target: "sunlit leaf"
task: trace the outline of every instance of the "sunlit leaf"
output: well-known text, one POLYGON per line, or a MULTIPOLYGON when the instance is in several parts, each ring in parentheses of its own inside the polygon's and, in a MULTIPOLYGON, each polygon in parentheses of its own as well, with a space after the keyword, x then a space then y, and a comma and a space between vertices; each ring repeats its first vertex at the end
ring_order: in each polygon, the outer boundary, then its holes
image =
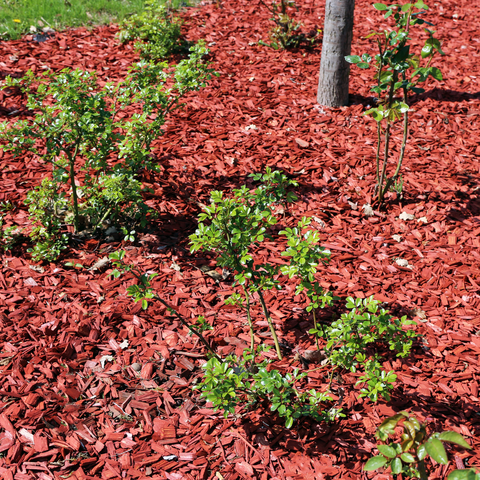
POLYGON ((425 447, 428 453, 436 462, 444 465, 448 464, 448 458, 444 447, 441 441, 436 438, 431 438, 425 443, 425 447))
POLYGON ((373 471, 378 469, 384 466, 387 462, 387 458, 381 455, 370 458, 364 466, 363 469, 365 471, 373 471))

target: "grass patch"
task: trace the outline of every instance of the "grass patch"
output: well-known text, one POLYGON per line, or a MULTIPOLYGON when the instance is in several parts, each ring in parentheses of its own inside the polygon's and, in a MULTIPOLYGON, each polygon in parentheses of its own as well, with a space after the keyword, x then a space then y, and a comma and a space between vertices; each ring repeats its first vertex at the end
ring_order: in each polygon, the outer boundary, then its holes
MULTIPOLYGON (((132 14, 141 12, 144 7, 144 0, 0 0, 2 4, 0 11, 0 39, 17 39, 29 32, 32 25, 41 31, 42 27, 49 27, 58 31, 68 27, 91 26, 120 22, 126 17, 132 14)), ((173 7, 184 6, 186 2, 179 0, 173 0, 173 7)))

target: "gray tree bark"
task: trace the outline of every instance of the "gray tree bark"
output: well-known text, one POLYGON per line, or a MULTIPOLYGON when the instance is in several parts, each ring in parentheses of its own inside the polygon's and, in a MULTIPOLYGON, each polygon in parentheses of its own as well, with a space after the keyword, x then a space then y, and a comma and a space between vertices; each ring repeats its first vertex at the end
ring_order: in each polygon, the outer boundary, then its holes
POLYGON ((318 104, 335 107, 348 105, 350 64, 345 61, 344 57, 350 55, 353 30, 355 0, 326 0, 324 33, 320 69, 319 81, 317 95, 318 104))

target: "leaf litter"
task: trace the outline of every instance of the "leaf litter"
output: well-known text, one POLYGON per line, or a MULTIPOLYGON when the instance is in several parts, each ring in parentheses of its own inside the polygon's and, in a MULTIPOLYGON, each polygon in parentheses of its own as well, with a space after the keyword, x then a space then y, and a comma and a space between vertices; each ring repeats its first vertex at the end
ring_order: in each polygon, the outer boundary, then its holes
MULTIPOLYGON (((449 455, 457 466, 479 464, 480 292, 480 226, 478 114, 478 27, 469 19, 478 17, 480 7, 474 3, 447 1, 432 7, 426 18, 434 23, 447 55, 439 60, 446 80, 428 86, 427 92, 414 98, 411 133, 404 163, 405 198, 392 198, 385 213, 372 208, 375 125, 361 115, 371 101, 368 73, 351 72, 351 106, 335 109, 317 106, 315 101, 321 42, 310 50, 276 51, 257 43, 268 38, 269 15, 259 4, 240 0, 185 10, 185 31, 190 40, 207 39, 214 68, 221 73, 208 87, 186 98, 185 109, 174 112, 153 152, 162 168, 160 174, 145 173, 143 181, 152 191, 146 200, 160 213, 157 223, 135 246, 89 240, 65 254, 86 268, 68 270, 62 261, 41 267, 31 264, 24 244, 2 258, 0 274, 0 473, 5 479, 116 478, 149 479, 228 479, 361 478, 361 467, 374 452, 374 431, 383 418, 407 407, 437 430, 451 428, 466 436, 474 450, 449 455), (374 404, 359 397, 353 374, 335 378, 332 385, 347 416, 333 425, 319 425, 306 419, 287 432, 279 419, 256 410, 241 418, 222 418, 190 391, 206 358, 204 350, 162 306, 153 304, 146 312, 125 296, 130 278, 111 279, 104 257, 121 246, 143 270, 158 272, 153 286, 188 319, 203 315, 215 325, 208 337, 219 353, 240 352, 249 342, 244 317, 222 304, 231 291, 230 282, 216 270, 214 259, 190 256, 186 236, 194 230, 200 203, 206 203, 211 189, 229 190, 246 183, 248 174, 269 166, 283 170, 300 182, 294 215, 315 215, 324 246, 332 252, 331 263, 319 272, 323 287, 339 296, 376 297, 397 314, 410 314, 423 338, 410 358, 389 364, 399 375, 391 401, 374 404), (370 207, 353 209, 354 203, 370 207)), ((0 43, 0 76, 21 75, 30 68, 37 72, 68 67, 96 70, 103 81, 122 79, 136 55, 131 46, 116 42, 116 26, 61 31, 40 44, 30 38, 0 43)), ((48 171, 32 157, 15 158, 0 150, 1 177, 0 199, 15 205, 5 219, 14 225, 29 226, 24 196, 48 171)), ((314 348, 314 340, 303 333, 312 325, 302 308, 304 299, 284 290, 271 300, 282 343, 296 347, 281 365, 303 367, 298 357, 314 348)), ((364 0, 356 4, 353 51, 368 47, 364 36, 383 21, 364 0)), ((0 92, 0 120, 28 115, 21 96, 9 90, 0 92)), ((296 16, 309 30, 323 24, 324 6, 304 0, 296 16)), ((329 383, 321 369, 311 375, 309 386, 321 388, 329 383)), ((272 344, 261 324, 256 340, 272 344)), ((436 478, 446 478, 447 467, 436 466, 436 478)))

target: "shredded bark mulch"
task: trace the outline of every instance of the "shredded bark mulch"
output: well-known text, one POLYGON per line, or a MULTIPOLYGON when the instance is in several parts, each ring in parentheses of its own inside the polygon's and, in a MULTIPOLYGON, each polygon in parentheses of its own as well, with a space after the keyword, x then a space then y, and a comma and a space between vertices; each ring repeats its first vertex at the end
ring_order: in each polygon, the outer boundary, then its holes
MULTIPOLYGON (((426 93, 413 97, 410 134, 403 171, 404 194, 389 196, 387 208, 366 216, 364 206, 372 203, 376 136, 374 121, 361 115, 373 101, 369 91, 373 73, 352 68, 350 83, 351 106, 335 109, 320 107, 315 101, 321 50, 321 37, 309 48, 280 52, 257 43, 268 38, 270 14, 257 2, 240 0, 185 10, 185 34, 190 40, 207 39, 214 68, 220 73, 206 88, 185 98, 185 107, 171 116, 153 152, 162 167, 161 174, 144 173, 143 183, 152 189, 147 202, 160 213, 157 220, 135 245, 93 239, 74 245, 53 265, 36 265, 29 259, 27 241, 2 257, 0 283, 0 476, 8 480, 47 479, 312 479, 389 478, 360 470, 375 450, 374 430, 386 416, 407 408, 429 424, 431 430, 453 429, 464 435, 473 447, 471 451, 450 449, 450 466, 435 466, 432 478, 445 478, 449 470, 480 463, 480 335, 480 223, 479 64, 478 3, 447 0, 432 6, 426 18, 435 25, 446 56, 435 59, 445 81, 428 83, 426 93), (129 261, 159 274, 154 284, 158 292, 190 320, 202 314, 216 327, 206 335, 221 354, 242 350, 249 342, 244 314, 224 305, 223 299, 232 292, 229 280, 204 274, 202 264, 215 269, 214 256, 189 254, 188 237, 196 228, 196 216, 214 188, 227 191, 250 182, 249 173, 264 171, 266 166, 282 170, 299 181, 298 200, 285 222, 312 215, 324 246, 332 251, 330 264, 320 270, 322 286, 340 297, 373 295, 397 315, 409 315, 422 335, 408 359, 385 362, 399 374, 391 402, 360 399, 354 373, 335 378, 331 386, 346 417, 329 426, 304 419, 286 431, 280 418, 261 410, 225 419, 190 390, 206 358, 204 348, 160 305, 153 303, 145 312, 125 295, 131 278, 112 279, 106 256, 119 248, 126 248, 129 261), (70 259, 85 266, 76 270, 64 266, 70 259)), ((120 80, 137 57, 131 45, 120 45, 115 38, 117 26, 63 31, 40 43, 28 36, 18 41, 0 42, 0 77, 67 67, 96 70, 102 80, 120 80)), ((314 347, 314 339, 306 333, 313 321, 304 311, 305 297, 295 297, 293 284, 268 298, 286 354, 278 369, 304 368, 295 355, 314 347)), ((15 159, 0 149, 0 201, 14 204, 6 217, 7 225, 29 226, 24 197, 49 172, 49 167, 30 155, 15 159)), ((352 53, 373 52, 374 46, 363 37, 372 29, 383 29, 385 20, 366 0, 357 0, 352 53)), ((303 22, 305 33, 324 26, 323 3, 302 0, 295 18, 303 22)), ((0 120, 26 118, 25 98, 5 90, 0 93, 0 120)), ((328 367, 310 373, 308 387, 325 389, 328 382, 328 367)), ((255 310, 259 337, 272 344, 259 310, 255 310)), ((273 258, 279 246, 267 243, 258 256, 273 258)), ((332 311, 321 312, 321 321, 329 322, 342 303, 332 311)), ((393 136, 395 146, 401 143, 400 125, 393 136)))

